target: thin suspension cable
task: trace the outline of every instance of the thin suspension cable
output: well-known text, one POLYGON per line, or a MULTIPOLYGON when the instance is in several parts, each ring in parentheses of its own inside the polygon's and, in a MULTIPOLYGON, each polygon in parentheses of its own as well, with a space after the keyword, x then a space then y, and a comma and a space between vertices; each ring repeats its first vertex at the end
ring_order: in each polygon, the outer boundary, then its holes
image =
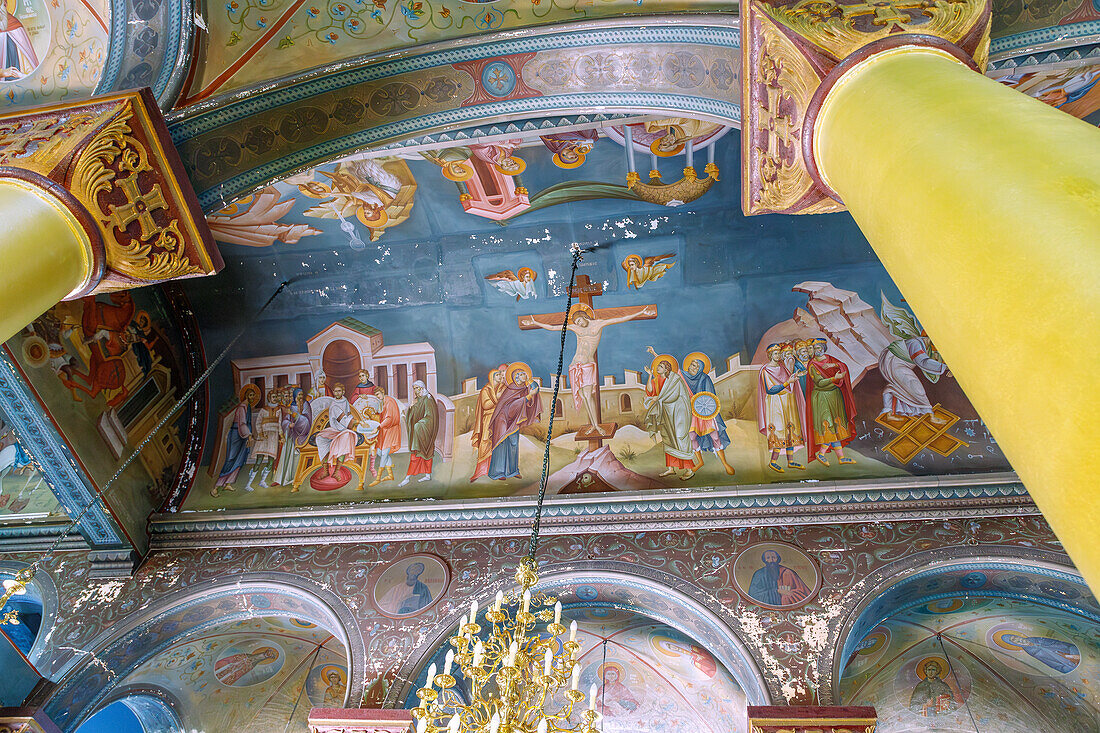
POLYGON ((549 463, 554 420, 562 374, 570 309, 572 304, 572 297, 578 263, 581 258, 581 248, 575 243, 571 246, 572 256, 571 274, 567 294, 567 298, 560 338, 560 347, 552 399, 550 403, 550 414, 545 445, 539 491, 528 556, 534 564, 540 529, 543 507, 549 474, 549 463))
MULTIPOLYGON (((948 655, 943 641, 943 637, 941 633, 937 633, 936 636, 940 644, 943 655, 948 665, 949 673, 955 680, 956 684, 959 688, 961 694, 961 687, 958 676, 954 672, 952 663, 948 655)), ((966 708, 976 733, 981 733, 979 729, 969 704, 969 697, 962 702, 966 708)))
POLYGON ((161 428, 168 423, 206 381, 214 370, 250 326, 255 322, 282 291, 297 278, 283 281, 251 319, 246 323, 206 369, 153 428, 102 487, 96 489, 95 495, 70 522, 45 552, 33 562, 30 569, 32 573, 36 573, 42 562, 48 558, 73 531, 91 508, 113 488, 115 482, 140 454, 161 428))

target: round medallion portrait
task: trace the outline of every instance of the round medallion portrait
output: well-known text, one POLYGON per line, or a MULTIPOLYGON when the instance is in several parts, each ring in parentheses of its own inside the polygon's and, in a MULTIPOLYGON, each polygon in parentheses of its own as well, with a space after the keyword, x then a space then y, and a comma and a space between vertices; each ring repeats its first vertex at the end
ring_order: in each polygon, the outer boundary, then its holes
POLYGON ((815 561, 800 548, 786 543, 772 542, 762 542, 751 545, 738 554, 734 562, 734 580, 738 590, 746 600, 766 608, 789 609, 801 607, 811 600, 820 591, 821 577, 815 561))
POLYGON ((391 618, 404 618, 418 615, 436 603, 446 590, 450 576, 450 570, 441 559, 433 555, 417 554, 402 558, 388 565, 375 582, 372 597, 373 603, 379 612, 391 618))

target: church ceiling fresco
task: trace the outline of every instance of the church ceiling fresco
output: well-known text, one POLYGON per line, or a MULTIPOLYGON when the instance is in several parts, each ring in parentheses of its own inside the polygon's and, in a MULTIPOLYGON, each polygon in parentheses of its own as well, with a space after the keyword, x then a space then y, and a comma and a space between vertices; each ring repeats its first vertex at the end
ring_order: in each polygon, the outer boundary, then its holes
POLYGON ((3 34, 7 51, 0 58, 0 106, 30 106, 62 101, 71 96, 88 96, 97 85, 107 60, 111 7, 107 0, 74 1, 70 0, 7 0, 0 10, 4 15, 3 34))
POLYGON ((538 0, 509 3, 487 0, 363 0, 316 2, 304 0, 232 0, 208 11, 209 39, 181 105, 197 102, 217 94, 365 54, 379 54, 428 43, 460 39, 491 32, 573 21, 659 13, 702 12, 728 9, 728 5, 711 0, 538 0))
POLYGON ((19 521, 63 518, 64 512, 41 472, 34 465, 31 456, 19 441, 14 429, 0 411, 0 524, 6 521, 19 521))
MULTIPOLYGON (((845 662, 840 686, 843 703, 874 705, 879 715, 878 729, 886 733, 909 731, 972 731, 978 728, 1018 733, 1036 730, 1094 731, 1100 721, 1100 694, 1096 687, 1100 664, 1100 628, 1094 620, 1019 600, 973 597, 958 594, 920 605, 893 616, 869 632, 845 662)), ((970 587, 978 587, 986 581, 981 572, 970 573, 970 587)))
MULTIPOLYGON (((82 469, 96 486, 102 487, 178 399, 195 372, 193 360, 202 354, 183 345, 190 332, 176 309, 173 292, 147 288, 61 302, 4 344, 5 356, 16 366, 34 396, 46 409, 68 450, 79 456, 82 469)), ((105 497, 109 510, 131 538, 143 538, 146 518, 179 489, 181 465, 198 444, 198 431, 189 429, 191 417, 186 410, 158 433, 105 497)), ((3 478, 5 491, 14 484, 10 477, 3 478)))
MULTIPOLYGON (((496 589, 505 585, 526 545, 522 538, 339 544, 293 543, 283 547, 216 548, 154 553, 133 577, 105 582, 91 579, 85 554, 61 552, 44 562, 39 576, 56 580, 59 616, 50 626, 55 643, 39 667, 60 685, 47 710, 55 720, 86 716, 108 699, 117 682, 168 646, 192 639, 208 626, 277 615, 317 624, 338 634, 343 625, 354 660, 348 685, 355 701, 366 690, 368 702, 403 705, 418 674, 422 674, 442 635, 454 627, 475 596, 483 607, 496 589), (433 599, 409 614, 385 614, 377 607, 378 583, 391 567, 404 571, 420 559, 432 555, 449 569, 450 581, 442 589, 432 577, 424 581, 433 599), (305 599, 320 597, 340 614, 336 624, 305 599), (284 587, 282 594, 254 588, 260 583, 284 587), (285 592, 287 585, 299 589, 293 597, 285 592)), ((986 558, 978 567, 998 589, 1000 571, 1021 577, 1032 566, 1065 561, 1056 540, 1040 518, 972 521, 885 522, 754 529, 637 532, 548 536, 542 544, 543 576, 567 606, 633 609, 683 632, 729 670, 753 702, 833 703, 834 651, 845 641, 844 619, 881 592, 877 577, 896 578, 950 557, 986 558), (815 584, 798 563, 797 551, 811 557, 822 580, 815 596, 766 606, 737 590, 735 580, 743 560, 755 574, 763 563, 761 545, 783 545, 778 565, 792 569, 807 586, 815 584)), ((781 593, 778 572, 757 583, 781 593)), ((1061 584, 1082 589, 1078 578, 1061 584)), ((406 596, 422 596, 413 583, 406 596)))
MULTIPOLYGON (((595 684, 597 709, 603 715, 602 730, 608 733, 678 733, 689 729, 703 733, 724 733, 737 729, 747 700, 744 692, 730 673, 703 645, 663 623, 629 611, 583 605, 569 608, 564 615, 569 620, 577 620, 577 641, 581 643, 579 688, 586 691, 595 684)), ((432 659, 441 667, 446 649, 432 659)), ((420 704, 416 697, 409 697, 407 707, 420 704)), ((460 683, 461 694, 467 694, 463 679, 460 683)))
POLYGON ((287 618, 254 618, 209 627, 202 632, 174 642, 124 677, 119 685, 155 693, 165 692, 180 705, 175 709, 189 729, 251 733, 282 731, 306 732, 306 716, 312 707, 341 707, 345 706, 348 670, 343 646, 333 635, 305 619, 287 618))
POLYGON ((1085 119, 1100 109, 1100 52, 1096 60, 1089 63, 1063 63, 1056 66, 1040 68, 1021 67, 990 75, 996 80, 1079 118, 1085 119))
POLYGON ((557 411, 550 478, 551 493, 580 493, 1008 470, 1008 464, 856 228, 847 217, 748 221, 734 208, 723 171, 738 171, 737 140, 712 123, 666 120, 632 126, 629 156, 623 131, 579 130, 552 138, 503 141, 331 164, 267 188, 210 218, 228 267, 218 279, 187 284, 208 353, 216 353, 255 310, 284 278, 302 276, 247 331, 213 379, 208 448, 185 507, 199 509, 287 506, 399 499, 524 495, 535 491, 548 413, 557 411), (596 245, 578 271, 584 302, 572 312, 559 404, 550 403, 572 241, 596 245), (690 154, 695 177, 682 173, 690 154))

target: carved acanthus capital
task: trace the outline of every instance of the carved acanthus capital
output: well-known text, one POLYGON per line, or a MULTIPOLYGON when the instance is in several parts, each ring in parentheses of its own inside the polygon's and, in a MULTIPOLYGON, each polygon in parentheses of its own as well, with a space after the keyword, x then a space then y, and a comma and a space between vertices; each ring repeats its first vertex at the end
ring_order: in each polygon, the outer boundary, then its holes
POLYGON ((156 103, 147 89, 101 97, 78 103, 45 107, 26 112, 0 115, 0 165, 8 176, 21 177, 30 182, 50 181, 68 193, 61 199, 80 220, 94 222, 102 262, 98 263, 96 282, 79 295, 125 289, 167 280, 215 274, 223 264, 174 148, 156 103))
POLYGON ((742 204, 745 214, 782 213, 819 213, 844 210, 843 206, 817 178, 809 148, 816 109, 824 93, 856 60, 899 45, 936 46, 981 69, 988 59, 991 0, 746 0, 742 3, 741 38, 743 57, 742 134, 742 204))

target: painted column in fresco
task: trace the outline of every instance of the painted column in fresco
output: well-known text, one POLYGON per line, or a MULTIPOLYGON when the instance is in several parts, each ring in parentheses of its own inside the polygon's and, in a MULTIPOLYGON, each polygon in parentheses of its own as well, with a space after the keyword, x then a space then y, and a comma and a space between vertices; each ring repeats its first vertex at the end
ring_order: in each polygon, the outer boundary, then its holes
POLYGON ((87 102, 39 108, 0 116, 0 292, 5 293, 0 313, 0 340, 5 340, 58 301, 175 279, 213 274, 223 265, 166 130, 162 114, 148 90, 101 97, 87 102))
POLYGON ((1094 587, 1100 587, 1100 547, 1091 541, 1100 513, 1092 488, 1095 435, 1100 431, 1100 402, 1092 369, 1069 367, 1070 359, 1100 331, 1100 131, 978 74, 988 57, 990 8, 986 0, 953 0, 932 5, 904 0, 839 5, 808 0, 783 5, 757 0, 750 5, 743 25, 745 122, 743 207, 746 213, 811 213, 847 207, 882 261, 1079 568, 1094 587))

